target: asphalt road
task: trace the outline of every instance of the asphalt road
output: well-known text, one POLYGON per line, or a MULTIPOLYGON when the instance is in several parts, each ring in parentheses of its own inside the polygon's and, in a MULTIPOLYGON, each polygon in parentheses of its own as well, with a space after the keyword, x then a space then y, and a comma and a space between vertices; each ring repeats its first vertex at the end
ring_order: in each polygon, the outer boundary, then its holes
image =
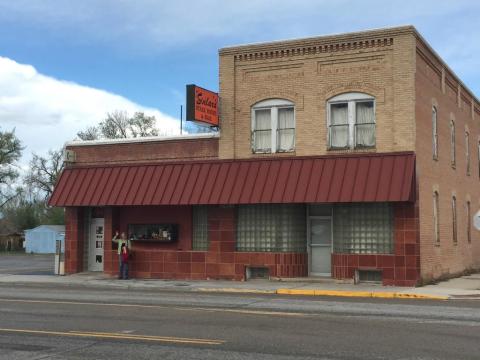
POLYGON ((53 275, 54 269, 54 254, 35 254, 13 253, 0 253, 0 274, 32 275, 53 275))
POLYGON ((97 288, 0 286, 0 359, 258 359, 479 359, 480 327, 480 301, 442 301, 318 298, 282 296, 262 296, 153 291, 131 291, 97 288))

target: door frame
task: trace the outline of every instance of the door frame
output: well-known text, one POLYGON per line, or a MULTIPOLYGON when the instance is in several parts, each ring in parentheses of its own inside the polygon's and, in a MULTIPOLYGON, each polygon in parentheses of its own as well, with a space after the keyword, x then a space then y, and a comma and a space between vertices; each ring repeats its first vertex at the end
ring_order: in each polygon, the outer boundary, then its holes
POLYGON ((88 242, 88 260, 87 265, 88 271, 96 271, 100 272, 104 271, 105 253, 105 218, 92 218, 89 223, 88 242), (94 235, 92 235, 95 226, 101 225, 103 228, 103 232, 102 257, 102 261, 101 265, 97 269, 95 260, 96 240, 94 235))
POLYGON ((333 252, 333 215, 327 216, 328 215, 320 216, 313 216, 307 215, 307 241, 308 263, 308 276, 315 276, 330 277, 332 276, 331 265, 331 255, 333 252), (317 219, 330 220, 331 224, 330 249, 330 271, 327 273, 312 273, 312 253, 311 248, 312 250, 311 243, 311 219, 317 219))

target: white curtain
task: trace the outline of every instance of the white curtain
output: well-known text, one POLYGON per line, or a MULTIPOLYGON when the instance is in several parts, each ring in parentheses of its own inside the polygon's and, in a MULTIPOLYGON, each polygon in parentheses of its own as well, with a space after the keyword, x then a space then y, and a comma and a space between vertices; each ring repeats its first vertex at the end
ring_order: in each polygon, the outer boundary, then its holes
POLYGON ((255 110, 255 115, 254 138, 254 151, 271 151, 271 109, 263 109, 261 110, 255 110))
POLYGON ((364 102, 358 102, 355 104, 356 110, 356 127, 355 125, 356 132, 355 136, 356 140, 356 145, 363 146, 375 146, 375 130, 374 109, 373 102, 369 101, 364 102))
POLYGON ((341 103, 339 104, 331 104, 330 109, 330 137, 331 147, 339 148, 343 148, 348 147, 348 142, 349 134, 348 127, 349 129, 348 120, 348 103, 341 103))
POLYGON ((277 150, 282 151, 294 150, 295 133, 294 109, 292 108, 279 108, 278 111, 278 124, 277 129, 278 133, 277 138, 277 150))

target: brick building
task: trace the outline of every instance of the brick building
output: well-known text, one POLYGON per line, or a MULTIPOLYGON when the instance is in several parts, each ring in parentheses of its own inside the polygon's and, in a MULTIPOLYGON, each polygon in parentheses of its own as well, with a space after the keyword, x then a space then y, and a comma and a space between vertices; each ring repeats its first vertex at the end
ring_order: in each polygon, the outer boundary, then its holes
POLYGON ((50 200, 50 205, 66 207, 66 272, 72 273, 97 269, 113 275, 119 270, 115 245, 110 240, 115 230, 123 231, 133 238, 133 276, 144 278, 211 279, 241 279, 262 274, 280 277, 328 276, 341 279, 381 280, 384 285, 414 285, 480 267, 480 232, 472 228, 472 217, 480 205, 480 103, 412 26, 337 35, 223 48, 219 52, 220 133, 215 134, 94 142, 73 142, 66 145, 75 155, 75 161, 68 163, 50 200))

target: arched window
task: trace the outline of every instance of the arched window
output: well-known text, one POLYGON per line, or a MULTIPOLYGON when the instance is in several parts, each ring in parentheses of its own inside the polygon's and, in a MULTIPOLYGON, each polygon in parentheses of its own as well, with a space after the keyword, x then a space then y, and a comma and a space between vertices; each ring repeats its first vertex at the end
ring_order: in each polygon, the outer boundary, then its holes
POLYGON ((466 164, 466 175, 469 176, 470 174, 470 158, 469 139, 469 132, 467 131, 465 131, 465 146, 466 164))
POLYGON ((328 140, 329 148, 334 149, 347 149, 375 147, 376 140, 375 129, 375 98, 369 95, 362 93, 345 93, 329 99, 327 106, 328 132, 328 140))
POLYGON ((270 99, 259 102, 252 107, 252 150, 256 153, 264 153, 285 152, 294 151, 295 147, 295 112, 294 103, 288 100, 282 99, 270 99))
POLYGON ((467 226, 467 239, 468 243, 471 243, 471 205, 470 201, 467 201, 466 204, 466 208, 467 226))
POLYGON ((432 137, 433 155, 433 159, 437 160, 438 158, 438 137, 437 118, 437 111, 436 107, 432 107, 432 137))
POLYGON ((439 195, 438 191, 434 191, 433 198, 433 212, 434 232, 434 240, 435 244, 439 245, 440 243, 440 237, 439 216, 439 195))
POLYGON ((455 135, 455 124, 454 120, 452 120, 450 121, 451 139, 451 164, 454 169, 456 165, 456 154, 455 135))
POLYGON ((457 214, 456 197, 454 196, 452 196, 452 236, 454 244, 457 244, 458 240, 457 235, 457 214))

